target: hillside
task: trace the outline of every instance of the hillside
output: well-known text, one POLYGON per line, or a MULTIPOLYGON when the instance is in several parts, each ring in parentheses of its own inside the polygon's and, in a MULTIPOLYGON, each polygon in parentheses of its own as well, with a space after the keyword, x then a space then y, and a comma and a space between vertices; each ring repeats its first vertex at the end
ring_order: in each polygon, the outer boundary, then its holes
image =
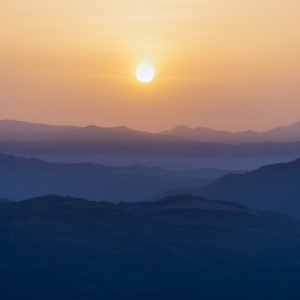
POLYGON ((5 198, 1 198, 3 199, 0 199, 0 203, 7 203, 12 201, 10 200, 5 198))
POLYGON ((204 187, 199 189, 175 190, 164 194, 165 196, 180 193, 190 193, 194 195, 207 197, 212 199, 227 200, 245 204, 252 208, 273 210, 284 213, 287 213, 295 217, 300 218, 300 159, 291 162, 264 166, 256 170, 242 174, 229 174, 204 187))
POLYGON ((82 197, 87 199, 96 201, 103 200, 116 202, 125 201, 138 201, 145 200, 155 195, 177 187, 185 188, 200 187, 230 172, 229 171, 213 169, 199 169, 188 171, 172 171, 155 167, 142 167, 137 165, 129 167, 112 167, 88 163, 69 164, 57 163, 49 163, 36 159, 29 159, 7 155, 0 154, 0 198, 7 198, 13 200, 18 200, 51 194, 58 194, 66 196, 82 197))
POLYGON ((18 202, 0 204, 0 296, 2 300, 21 299, 59 299, 64 300, 83 299, 104 300, 122 299, 126 300, 153 299, 163 300, 204 299, 208 300, 227 299, 263 300, 296 299, 299 293, 300 265, 300 224, 292 219, 274 213, 256 212, 243 206, 225 202, 213 202, 203 198, 194 198, 188 194, 151 203, 116 204, 101 202, 90 202, 83 199, 65 198, 58 196, 50 196, 18 202))

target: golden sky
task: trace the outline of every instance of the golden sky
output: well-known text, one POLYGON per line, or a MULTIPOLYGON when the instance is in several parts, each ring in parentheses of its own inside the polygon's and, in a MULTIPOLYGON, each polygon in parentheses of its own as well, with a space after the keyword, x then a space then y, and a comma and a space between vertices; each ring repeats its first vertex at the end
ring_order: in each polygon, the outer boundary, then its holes
POLYGON ((292 0, 126 0, 0 0, 0 118, 54 124, 113 126, 123 125, 136 129, 155 132, 182 124, 192 127, 203 126, 216 129, 236 131, 248 129, 261 130, 300 121, 300 0, 292 0), (135 79, 135 69, 143 61, 151 62, 156 71, 156 77, 151 83, 143 84, 135 79))

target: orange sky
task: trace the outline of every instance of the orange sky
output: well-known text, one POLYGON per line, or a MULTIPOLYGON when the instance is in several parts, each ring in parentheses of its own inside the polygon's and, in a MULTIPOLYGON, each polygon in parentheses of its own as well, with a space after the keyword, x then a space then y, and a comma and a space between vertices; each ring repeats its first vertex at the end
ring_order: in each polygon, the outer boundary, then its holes
POLYGON ((300 0, 294 0, 149 0, 76 0, 0 0, 0 119, 14 119, 40 123, 59 124, 113 126, 124 125, 132 128, 154 132, 171 128, 179 124, 185 124, 191 127, 204 126, 216 129, 236 131, 248 129, 264 130, 281 125, 286 125, 300 120, 300 0), (144 85, 135 79, 135 68, 144 60, 151 62, 158 76, 150 83, 144 85))

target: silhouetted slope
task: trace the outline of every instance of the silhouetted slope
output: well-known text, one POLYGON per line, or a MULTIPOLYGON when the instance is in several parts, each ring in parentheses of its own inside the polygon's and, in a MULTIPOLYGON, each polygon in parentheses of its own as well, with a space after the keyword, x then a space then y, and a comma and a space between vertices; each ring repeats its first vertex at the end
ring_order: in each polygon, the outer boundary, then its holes
POLYGON ((228 174, 211 184, 201 189, 201 194, 218 199, 225 199, 247 204, 257 208, 271 209, 282 203, 286 199, 292 198, 300 196, 300 158, 292 162, 265 166, 254 171, 243 174, 228 174))
POLYGON ((277 142, 287 142, 300 141, 300 121, 291 125, 278 127, 267 131, 261 132, 257 132, 250 130, 239 132, 234 132, 213 130, 208 128, 203 127, 199 127, 192 129, 184 125, 180 125, 168 131, 166 130, 160 133, 170 135, 172 135, 180 137, 191 138, 198 141, 207 142, 238 144, 241 143, 246 143, 277 142))
POLYGON ((299 285, 300 273, 300 225, 292 219, 273 213, 254 212, 244 207, 230 203, 215 203, 202 198, 196 199, 187 194, 153 203, 116 204, 99 202, 97 203, 79 199, 50 196, 13 203, 0 204, 0 296, 1 300, 22 299, 40 300, 107 299, 141 300, 140 299, 176 300, 259 299, 269 300, 297 299, 300 289, 299 285), (214 205, 214 209, 188 208, 191 202, 205 206, 214 205))
POLYGON ((34 140, 52 138, 58 135, 62 132, 70 132, 78 128, 74 126, 59 126, 43 124, 38 124, 12 120, 0 120, 0 141, 27 141, 34 140))
POLYGON ((187 188, 194 187, 200 187, 228 173, 228 171, 212 169, 202 169, 187 171, 170 171, 165 169, 142 167, 137 165, 129 167, 111 167, 100 165, 86 163, 74 164, 49 163, 36 159, 29 159, 0 154, 0 197, 15 200, 19 200, 53 193, 68 196, 82 197, 92 200, 102 200, 118 202, 121 201, 136 201, 145 200, 155 195, 177 187, 187 188))
POLYGON ((300 197, 298 196, 299 197, 294 197, 287 199, 286 199, 276 206, 275 210, 284 214, 290 215, 298 219, 300 219, 300 197))
POLYGON ((288 163, 284 163, 264 166, 254 171, 243 174, 229 174, 202 188, 185 190, 179 192, 186 192, 207 197, 214 199, 227 200, 245 204, 251 207, 259 209, 268 209, 290 214, 300 219, 300 159, 288 163))

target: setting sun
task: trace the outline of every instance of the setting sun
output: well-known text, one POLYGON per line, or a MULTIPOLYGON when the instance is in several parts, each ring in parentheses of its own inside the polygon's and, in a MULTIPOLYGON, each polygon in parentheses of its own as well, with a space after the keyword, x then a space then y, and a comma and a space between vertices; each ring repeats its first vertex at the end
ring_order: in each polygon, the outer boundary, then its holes
POLYGON ((135 73, 137 78, 140 82, 147 83, 151 81, 152 81, 155 76, 155 72, 152 66, 148 64, 142 64, 136 69, 136 73, 135 73))

